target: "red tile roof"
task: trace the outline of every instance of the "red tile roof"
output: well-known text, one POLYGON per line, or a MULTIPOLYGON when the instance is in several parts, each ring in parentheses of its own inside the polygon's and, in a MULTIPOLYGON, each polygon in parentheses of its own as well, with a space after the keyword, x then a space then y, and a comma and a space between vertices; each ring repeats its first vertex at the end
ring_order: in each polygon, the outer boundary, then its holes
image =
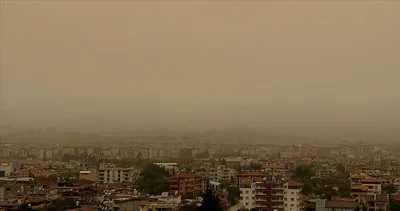
POLYGON ((382 180, 377 178, 371 177, 367 178, 366 178, 359 180, 363 183, 381 183, 382 181, 382 180))
POLYGON ((298 187, 302 186, 302 184, 294 180, 289 180, 288 182, 288 186, 292 186, 293 188, 293 186, 298 187))

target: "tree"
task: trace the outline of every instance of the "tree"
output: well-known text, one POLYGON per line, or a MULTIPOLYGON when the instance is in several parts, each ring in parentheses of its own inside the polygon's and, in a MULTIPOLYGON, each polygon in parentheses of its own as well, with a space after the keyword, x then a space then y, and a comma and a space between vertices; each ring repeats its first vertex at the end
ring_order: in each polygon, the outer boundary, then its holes
POLYGON ((253 170, 258 171, 262 169, 262 164, 258 163, 250 163, 249 168, 251 170, 253 170))
POLYGON ((230 186, 229 188, 228 186, 228 197, 227 195, 228 200, 231 205, 235 205, 240 197, 240 190, 239 188, 234 186, 230 186))
POLYGON ((338 188, 338 192, 341 197, 346 197, 350 196, 351 188, 350 184, 345 182, 341 182, 340 184, 339 182, 338 188))
POLYGON ((342 164, 338 164, 336 167, 337 172, 340 174, 345 175, 346 173, 346 169, 344 165, 342 164))
POLYGON ((135 183, 139 186, 139 188, 147 193, 152 194, 159 194, 163 192, 165 192, 169 190, 169 173, 163 168, 153 164, 149 164, 144 167, 144 168, 140 175, 140 176, 139 180, 135 183))
POLYGON ((310 181, 306 181, 303 185, 302 188, 301 192, 303 192, 301 193, 307 196, 313 193, 313 186, 310 181))
POLYGON ((203 198, 203 201, 201 205, 198 210, 199 211, 221 211, 223 210, 219 202, 219 200, 218 198, 214 196, 213 192, 211 189, 207 189, 206 193, 203 198))
POLYGON ((312 166, 310 165, 300 165, 294 169, 292 177, 299 180, 303 181, 311 179, 314 175, 315 177, 315 173, 312 166))
MULTIPOLYGON (((39 211, 62 211, 71 209, 76 208, 76 203, 74 199, 60 199, 56 201, 51 205, 50 206, 43 208, 37 210, 39 211)), ((29 210, 28 208, 27 210, 29 210)))

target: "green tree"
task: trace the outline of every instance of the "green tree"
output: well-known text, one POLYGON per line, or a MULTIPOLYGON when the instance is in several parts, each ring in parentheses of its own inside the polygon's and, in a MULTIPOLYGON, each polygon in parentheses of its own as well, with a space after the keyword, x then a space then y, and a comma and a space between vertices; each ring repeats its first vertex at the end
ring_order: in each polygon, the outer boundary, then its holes
POLYGON ((214 196, 214 195, 211 189, 208 189, 203 197, 203 201, 200 207, 199 207, 198 211, 221 211, 223 210, 218 198, 214 196))
POLYGON ((231 205, 235 205, 240 197, 240 190, 239 188, 234 186, 230 186, 229 188, 228 186, 228 197, 227 195, 228 200, 231 205))
POLYGON ((396 210, 400 210, 400 202, 392 202, 390 207, 392 208, 390 209, 395 211, 396 210))
POLYGON ((262 169, 262 164, 258 163, 250 163, 249 168, 251 170, 253 170, 258 171, 262 169))
POLYGON ((314 175, 315 177, 315 173, 312 166, 310 165, 300 165, 294 169, 292 177, 295 179, 297 179, 303 181, 311 179, 314 175))
POLYGON ((74 199, 60 199, 56 201, 51 205, 50 206, 43 208, 37 210, 39 211, 62 211, 70 209, 76 208, 76 203, 74 199))
POLYGON ((169 173, 163 168, 153 164, 149 164, 144 167, 144 168, 140 175, 140 176, 139 180, 135 183, 138 185, 139 189, 145 191, 146 193, 153 194, 159 194, 163 192, 165 192, 169 190, 169 173))
POLYGON ((301 192, 303 192, 301 193, 307 196, 312 194, 314 189, 313 184, 312 185, 311 181, 307 181, 303 184, 302 188, 301 192))
POLYGON ((349 183, 345 182, 340 182, 338 186, 338 195, 342 197, 346 197, 350 196, 351 189, 351 185, 349 183))

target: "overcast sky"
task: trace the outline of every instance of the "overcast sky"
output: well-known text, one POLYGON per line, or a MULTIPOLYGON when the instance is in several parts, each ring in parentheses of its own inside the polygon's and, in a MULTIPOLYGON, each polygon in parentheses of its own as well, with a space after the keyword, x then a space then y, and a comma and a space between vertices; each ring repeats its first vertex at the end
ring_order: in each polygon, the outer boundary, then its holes
POLYGON ((74 124, 86 121, 98 124, 107 124, 98 120, 121 121, 135 125, 167 125, 171 127, 213 127, 247 125, 284 126, 296 128, 311 127, 357 127, 387 129, 400 127, 400 1, 208 1, 10 1, 4 0, 1 9, 1 89, 3 109, 2 116, 4 124, 74 124))

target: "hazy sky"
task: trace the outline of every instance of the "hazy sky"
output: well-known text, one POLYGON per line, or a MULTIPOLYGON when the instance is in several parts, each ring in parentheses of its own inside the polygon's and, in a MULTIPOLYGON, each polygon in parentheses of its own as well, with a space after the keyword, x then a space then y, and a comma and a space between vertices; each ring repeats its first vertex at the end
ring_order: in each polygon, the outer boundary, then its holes
POLYGON ((141 125, 160 124, 174 126, 218 126, 251 125, 303 127, 335 127, 400 128, 400 1, 392 1, 213 1, 23 1, 5 1, 1 4, 1 89, 3 109, 2 117, 5 124, 35 123, 42 124, 69 124, 86 121, 94 118, 123 121, 141 125))

